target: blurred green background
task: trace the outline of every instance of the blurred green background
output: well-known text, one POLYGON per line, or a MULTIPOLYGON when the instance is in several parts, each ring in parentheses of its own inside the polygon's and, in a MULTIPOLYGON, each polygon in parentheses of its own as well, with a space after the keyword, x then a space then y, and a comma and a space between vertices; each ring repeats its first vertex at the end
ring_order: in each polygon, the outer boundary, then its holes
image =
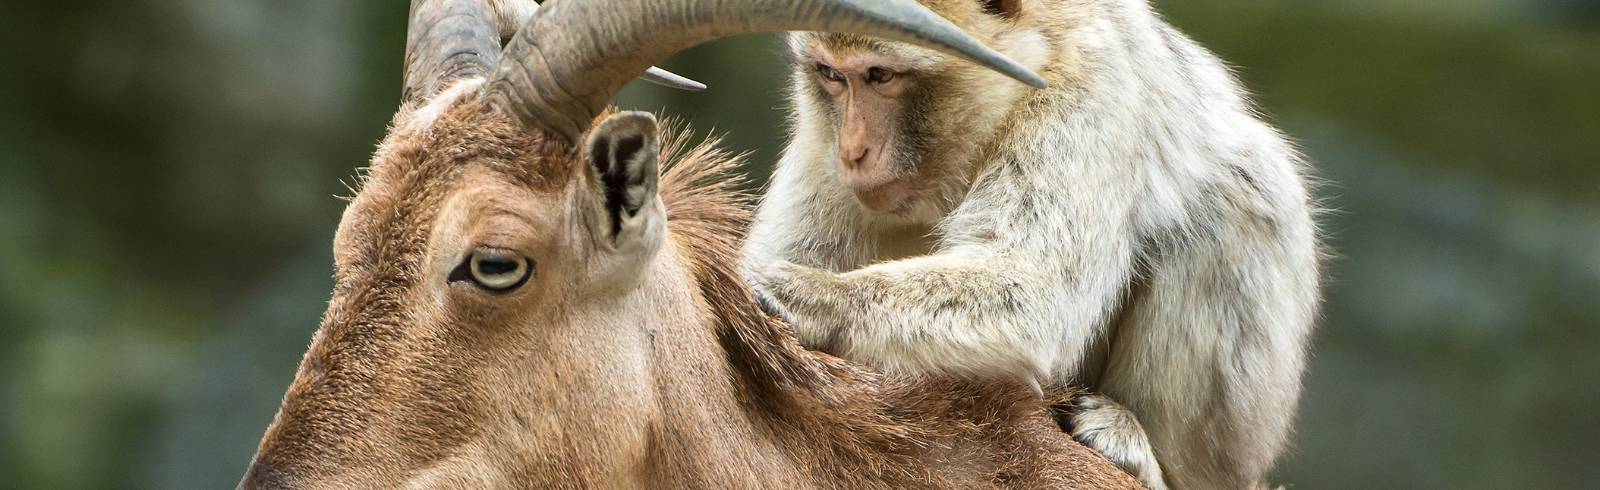
MULTIPOLYGON (((0 488, 225 488, 238 481, 287 384, 330 294, 331 237, 342 208, 343 180, 365 163, 396 106, 406 10, 403 2, 217 0, 90 1, 0 2, 0 438, 0 488)), ((1172 21, 1233 64, 1274 121, 1299 140, 1327 182, 1318 192, 1336 210, 1324 220, 1335 251, 1325 313, 1308 379, 1297 445, 1274 477, 1294 488, 1600 488, 1600 165, 1600 2, 1585 0, 1219 0, 1157 3, 1172 21)), ((781 141, 781 66, 774 36, 748 36, 696 48, 664 65, 713 86, 706 94, 675 94, 644 86, 630 87, 621 104, 685 117, 701 129, 731 130, 730 146, 755 151, 751 173, 763 177, 781 141)))

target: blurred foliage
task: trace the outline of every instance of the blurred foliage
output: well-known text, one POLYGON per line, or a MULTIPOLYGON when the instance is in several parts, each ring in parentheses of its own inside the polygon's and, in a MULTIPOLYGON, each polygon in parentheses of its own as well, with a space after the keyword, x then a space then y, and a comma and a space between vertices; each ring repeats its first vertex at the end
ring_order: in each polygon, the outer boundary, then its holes
MULTIPOLYGON (((347 181, 375 146, 397 101, 406 8, 392 2, 163 0, 124 2, 61 1, 0 3, 0 230, 0 471, 10 488, 220 488, 237 481, 272 415, 329 295, 330 243, 347 181)), ((1235 65, 1269 117, 1299 139, 1325 181, 1318 191, 1331 210, 1324 219, 1333 249, 1326 313, 1308 380, 1298 445, 1275 476, 1296 488, 1593 488, 1600 485, 1600 418, 1590 412, 1600 400, 1600 152, 1600 3, 1591 0, 1221 1, 1157 3, 1171 20, 1235 65)), ((665 66, 711 84, 709 93, 681 94, 641 85, 629 87, 619 104, 681 117, 701 130, 728 131, 728 146, 754 151, 751 173, 763 177, 782 142, 782 55, 773 36, 752 36, 709 44, 677 56, 665 66)))

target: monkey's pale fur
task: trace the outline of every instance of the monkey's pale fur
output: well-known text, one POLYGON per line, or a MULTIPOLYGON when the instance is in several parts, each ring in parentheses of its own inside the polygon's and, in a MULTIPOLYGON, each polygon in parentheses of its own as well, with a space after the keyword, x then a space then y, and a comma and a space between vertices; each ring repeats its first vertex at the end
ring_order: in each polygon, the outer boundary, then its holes
POLYGON ((919 167, 919 199, 899 213, 866 212, 838 182, 835 127, 806 65, 808 50, 850 48, 824 34, 793 34, 790 43, 798 59, 793 90, 792 139, 781 158, 746 249, 750 279, 796 322, 802 341, 851 359, 902 372, 950 372, 1088 385, 1131 410, 1138 418, 1115 416, 1115 404, 1096 403, 1074 419, 1075 433, 1136 434, 1141 421, 1161 467, 1139 462, 1138 437, 1109 437, 1090 442, 1157 488, 1243 488, 1262 481, 1287 443, 1298 400, 1308 340, 1319 302, 1319 248, 1304 164, 1286 139, 1261 119, 1220 60, 1166 24, 1143 0, 1024 0, 1014 20, 983 13, 977 0, 923 0, 933 8, 1001 51, 1044 74, 1052 86, 1039 92, 947 55, 897 43, 857 43, 900 54, 926 72, 958 79, 933 101, 938 139, 919 167))

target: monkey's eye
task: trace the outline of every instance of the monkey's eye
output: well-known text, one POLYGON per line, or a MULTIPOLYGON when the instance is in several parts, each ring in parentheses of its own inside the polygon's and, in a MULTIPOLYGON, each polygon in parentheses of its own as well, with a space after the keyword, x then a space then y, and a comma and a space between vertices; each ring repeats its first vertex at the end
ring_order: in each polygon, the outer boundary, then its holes
POLYGON ((467 257, 451 274, 449 278, 451 282, 469 280, 482 289, 497 292, 506 292, 521 286, 532 276, 533 268, 532 261, 521 256, 503 251, 491 249, 478 249, 467 257))
POLYGON ((869 83, 878 84, 886 83, 893 80, 897 75, 897 73, 888 69, 880 67, 873 67, 868 70, 868 75, 867 80, 869 83))
POLYGON ((841 83, 846 81, 845 75, 832 67, 824 64, 815 64, 815 69, 821 77, 829 81, 841 83))

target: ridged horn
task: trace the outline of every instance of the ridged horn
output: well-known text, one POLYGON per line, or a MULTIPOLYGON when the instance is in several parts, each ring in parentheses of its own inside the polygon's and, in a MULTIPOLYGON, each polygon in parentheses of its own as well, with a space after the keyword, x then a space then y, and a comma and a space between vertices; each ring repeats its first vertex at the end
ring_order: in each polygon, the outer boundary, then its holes
MULTIPOLYGON (((536 14, 541 5, 533 0, 492 0, 492 5, 498 14, 500 35, 503 41, 510 41, 524 24, 536 14)), ((690 91, 701 91, 707 88, 703 83, 684 77, 663 69, 652 66, 637 78, 669 88, 690 91)))
POLYGON ((410 13, 405 54, 404 83, 402 93, 403 102, 416 102, 430 97, 450 81, 464 77, 485 76, 496 65, 501 53, 498 18, 490 8, 487 0, 413 0, 410 5, 410 13))
POLYGON ((573 144, 626 82, 646 70, 651 64, 694 45, 714 39, 746 33, 794 30, 854 33, 926 45, 959 55, 1033 86, 1043 88, 1046 82, 1031 70, 983 45, 944 19, 912 0, 552 0, 526 22, 504 51, 502 60, 494 69, 482 96, 530 128, 541 128, 573 144))

